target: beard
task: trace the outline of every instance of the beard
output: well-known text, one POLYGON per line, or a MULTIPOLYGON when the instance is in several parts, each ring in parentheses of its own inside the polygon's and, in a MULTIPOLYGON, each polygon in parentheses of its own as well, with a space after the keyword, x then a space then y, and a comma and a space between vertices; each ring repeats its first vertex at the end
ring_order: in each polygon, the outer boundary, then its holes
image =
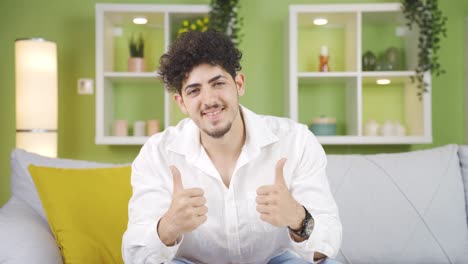
POLYGON ((209 136, 216 139, 222 138, 231 128, 232 124, 232 121, 225 126, 225 127, 217 129, 210 131, 206 129, 203 129, 203 132, 209 136))

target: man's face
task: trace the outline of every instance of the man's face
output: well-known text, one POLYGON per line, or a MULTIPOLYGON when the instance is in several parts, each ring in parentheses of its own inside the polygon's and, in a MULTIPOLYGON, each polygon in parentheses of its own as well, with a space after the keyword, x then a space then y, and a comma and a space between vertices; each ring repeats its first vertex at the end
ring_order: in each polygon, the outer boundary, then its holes
POLYGON ((238 74, 234 81, 230 74, 220 67, 207 64, 202 64, 193 68, 182 84, 181 95, 177 93, 173 96, 180 108, 184 113, 189 115, 202 132, 214 138, 221 138, 229 131, 234 121, 240 118, 239 111, 239 102, 238 97, 244 95, 244 78, 243 74, 238 74))

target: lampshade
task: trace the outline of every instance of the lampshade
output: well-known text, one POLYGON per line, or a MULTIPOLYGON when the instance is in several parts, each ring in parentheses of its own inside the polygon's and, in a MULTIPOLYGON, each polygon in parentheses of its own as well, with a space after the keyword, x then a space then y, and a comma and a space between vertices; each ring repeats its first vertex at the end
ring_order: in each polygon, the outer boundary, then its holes
POLYGON ((15 41, 16 90, 16 146, 31 152, 52 157, 56 157, 57 153, 58 89, 57 70, 57 50, 56 43, 42 39, 36 38, 20 39, 15 41))

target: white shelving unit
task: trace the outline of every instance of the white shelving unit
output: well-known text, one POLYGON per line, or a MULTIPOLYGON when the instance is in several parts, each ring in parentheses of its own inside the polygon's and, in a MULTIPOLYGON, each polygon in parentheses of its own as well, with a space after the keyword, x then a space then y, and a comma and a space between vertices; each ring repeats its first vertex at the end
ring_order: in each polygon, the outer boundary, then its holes
POLYGON ((334 116, 337 120, 337 136, 317 136, 322 144, 338 145, 359 144, 420 144, 432 142, 431 105, 431 74, 425 73, 425 81, 429 83, 428 92, 423 94, 421 101, 418 96, 417 83, 411 82, 410 77, 415 75, 417 35, 408 30, 399 3, 380 3, 376 4, 340 4, 294 5, 289 6, 288 44, 287 51, 288 57, 287 110, 289 117, 309 126, 313 119, 321 115, 334 116), (402 54, 399 69, 383 71, 362 71, 362 55, 369 50, 375 53, 384 51, 391 46, 396 46, 402 54), (406 136, 364 136, 364 126, 370 118, 380 120, 380 125, 385 120, 398 121, 406 127, 406 136), (323 44, 329 48, 331 72, 318 72, 320 48, 323 44), (312 23, 315 18, 328 18, 328 25, 317 26, 312 23), (392 85, 382 86, 376 84, 376 80, 381 78, 389 79, 392 85))
MULTIPOLYGON (((191 19, 207 15, 210 9, 208 5, 170 5, 148 4, 96 4, 96 135, 95 140, 96 144, 119 145, 142 145, 149 137, 135 137, 129 132, 129 136, 123 137, 112 136, 112 126, 115 119, 127 119, 130 128, 135 120, 159 119, 161 123, 161 129, 174 124, 177 120, 171 94, 165 90, 156 72, 159 57, 165 52, 172 41, 180 24, 183 19, 191 19), (135 33, 145 34, 145 58, 148 72, 127 72, 125 65, 128 58, 128 39, 135 33), (138 113, 124 113, 126 96, 130 100, 136 98, 130 98, 131 90, 138 94, 143 94, 142 90, 149 91, 150 105, 141 105, 141 109, 151 108, 139 117, 135 117, 138 113), (145 16, 149 21, 146 25, 133 25, 132 19, 137 16, 145 16)), ((131 102, 135 109, 140 107, 139 102, 131 102)), ((141 101, 149 101, 146 97, 141 95, 141 101)))

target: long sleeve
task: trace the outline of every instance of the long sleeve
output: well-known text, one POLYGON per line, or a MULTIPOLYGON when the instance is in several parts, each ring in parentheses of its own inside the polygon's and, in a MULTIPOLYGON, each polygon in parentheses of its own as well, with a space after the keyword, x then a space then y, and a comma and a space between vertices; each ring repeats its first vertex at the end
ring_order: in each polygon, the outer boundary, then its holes
POLYGON ((127 229, 123 237, 122 249, 122 253, 125 263, 166 263, 172 260, 178 249, 180 242, 176 246, 168 247, 162 243, 157 233, 157 224, 159 220, 168 209, 172 198, 172 190, 168 190, 168 179, 167 174, 171 175, 163 155, 157 151, 156 144, 149 143, 144 146, 135 160, 132 165, 132 171, 131 182, 133 189, 133 194, 129 202, 128 210, 129 218, 127 229))
POLYGON ((335 257, 340 247, 342 239, 342 228, 336 203, 331 193, 326 173, 326 156, 324 150, 313 135, 308 130, 303 133, 305 139, 300 141, 303 147, 303 154, 294 172, 290 187, 292 194, 298 202, 304 205, 314 218, 315 222, 315 226, 313 231, 308 240, 298 243, 291 240, 294 249, 306 260, 313 262, 313 258, 314 252, 320 252, 330 257, 335 257))

